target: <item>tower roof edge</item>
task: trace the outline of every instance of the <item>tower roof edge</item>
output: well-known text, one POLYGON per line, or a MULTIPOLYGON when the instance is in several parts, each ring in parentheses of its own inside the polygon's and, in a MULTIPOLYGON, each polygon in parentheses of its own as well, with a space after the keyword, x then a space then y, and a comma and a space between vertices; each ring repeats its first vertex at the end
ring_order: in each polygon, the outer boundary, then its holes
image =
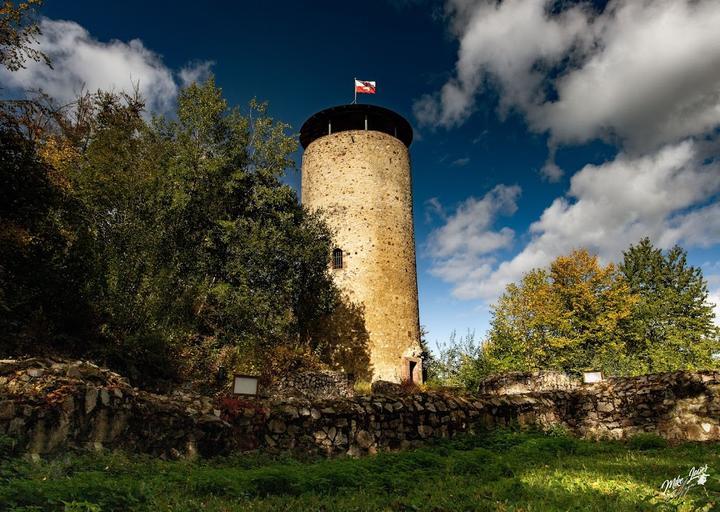
POLYGON ((395 137, 409 147, 413 139, 413 131, 409 122, 401 115, 391 110, 379 106, 367 104, 347 104, 328 108, 320 111, 309 117, 302 126, 300 132, 300 144, 306 149, 313 141, 328 134, 351 130, 368 130, 379 131, 395 137))

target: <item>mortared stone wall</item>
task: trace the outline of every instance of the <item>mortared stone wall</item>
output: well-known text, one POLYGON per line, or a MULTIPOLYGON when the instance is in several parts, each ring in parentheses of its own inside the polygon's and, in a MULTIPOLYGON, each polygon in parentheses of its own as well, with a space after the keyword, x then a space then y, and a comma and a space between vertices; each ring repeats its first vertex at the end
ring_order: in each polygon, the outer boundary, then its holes
POLYGON ((333 231, 335 244, 343 253, 343 268, 332 270, 336 283, 352 302, 363 305, 365 325, 369 335, 369 346, 372 380, 400 381, 406 379, 410 360, 414 363, 414 381, 421 380, 418 301, 412 202, 410 159, 408 148, 395 137, 378 131, 350 130, 323 136, 313 141, 304 151, 302 167, 302 203, 312 210, 321 210, 326 221, 333 231))

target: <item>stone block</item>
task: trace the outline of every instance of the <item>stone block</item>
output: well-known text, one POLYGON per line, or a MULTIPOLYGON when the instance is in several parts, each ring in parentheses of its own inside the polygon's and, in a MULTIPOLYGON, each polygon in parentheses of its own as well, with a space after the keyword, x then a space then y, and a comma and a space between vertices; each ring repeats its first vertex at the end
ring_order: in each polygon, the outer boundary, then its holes
POLYGON ((0 420, 9 420, 14 418, 16 409, 14 400, 4 400, 0 402, 0 420))
POLYGON ((91 413, 95 408, 97 403, 98 393, 97 389, 89 386, 86 391, 85 395, 84 406, 85 414, 91 413))
POLYGON ((356 433, 355 439, 358 446, 364 449, 368 449, 373 445, 375 441, 373 436, 368 432, 364 430, 361 430, 356 433))
POLYGON ((275 418, 277 419, 271 419, 268 425, 269 430, 273 433, 278 434, 284 433, 288 429, 286 424, 283 420, 275 418))
POLYGON ((433 434, 433 429, 431 426, 427 425, 419 425, 418 428, 418 433, 420 437, 424 439, 432 436, 433 434))

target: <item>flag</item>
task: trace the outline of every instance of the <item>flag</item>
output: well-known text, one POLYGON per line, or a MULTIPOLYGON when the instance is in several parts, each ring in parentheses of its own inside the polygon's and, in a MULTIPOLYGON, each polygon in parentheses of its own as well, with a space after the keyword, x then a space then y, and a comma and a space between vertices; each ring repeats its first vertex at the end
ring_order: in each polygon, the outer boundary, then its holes
POLYGON ((355 79, 355 92, 357 93, 376 94, 376 81, 363 81, 355 79))

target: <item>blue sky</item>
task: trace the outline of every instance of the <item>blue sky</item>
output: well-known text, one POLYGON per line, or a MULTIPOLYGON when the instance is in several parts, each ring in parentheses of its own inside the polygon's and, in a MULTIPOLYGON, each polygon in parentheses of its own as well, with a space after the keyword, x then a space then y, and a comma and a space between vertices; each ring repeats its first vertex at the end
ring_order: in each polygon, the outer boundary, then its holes
MULTIPOLYGON (((499 3, 480 0, 419 0, 218 2, 105 2, 45 0, 42 45, 55 64, 54 71, 32 65, 16 75, 0 74, 0 81, 9 90, 41 87, 61 99, 71 98, 82 86, 121 89, 138 80, 152 111, 170 110, 181 83, 213 73, 231 104, 245 104, 252 96, 269 102, 272 115, 291 124, 296 131, 314 111, 352 101, 353 77, 378 81, 378 95, 358 98, 398 111, 414 125, 417 134, 411 148, 421 321, 428 328, 430 342, 447 339, 451 331, 475 330, 480 339, 488 326, 489 306, 509 281, 575 247, 586 246, 607 261, 616 260, 627 245, 646 235, 665 248, 677 242, 688 249, 691 263, 703 267, 715 301, 720 297, 720 173, 717 138, 720 121, 720 5, 714 0, 621 0, 606 2, 509 0, 499 3)), ((299 172, 289 174, 287 181, 298 188, 299 172)))

